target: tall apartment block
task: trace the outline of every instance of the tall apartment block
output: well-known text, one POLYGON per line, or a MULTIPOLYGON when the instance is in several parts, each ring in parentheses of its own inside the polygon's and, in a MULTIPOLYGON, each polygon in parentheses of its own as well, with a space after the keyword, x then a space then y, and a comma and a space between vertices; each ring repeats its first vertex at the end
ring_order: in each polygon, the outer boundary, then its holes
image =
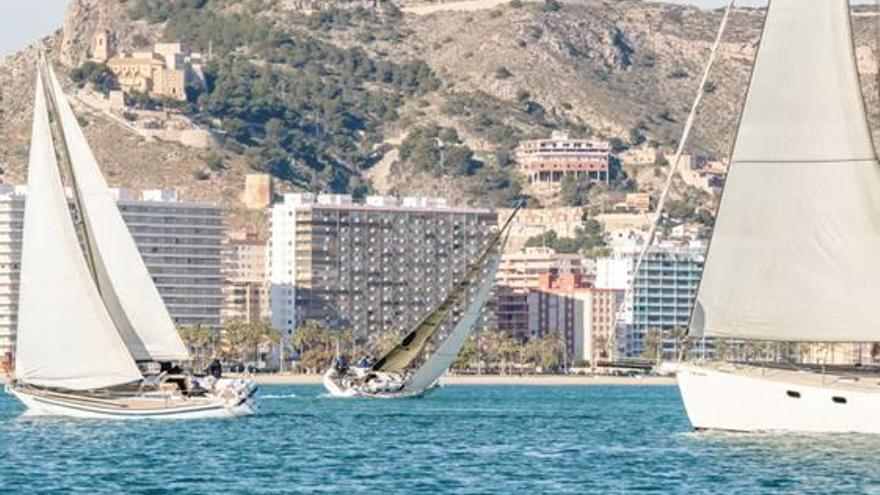
MULTIPOLYGON (((222 210, 218 206, 211 204, 181 202, 173 191, 147 190, 138 198, 131 190, 118 190, 118 206, 151 275, 176 325, 201 324, 219 328, 222 303, 221 247, 225 234, 222 210)), ((14 349, 14 337, 17 320, 19 273, 22 231, 26 190, 24 186, 0 186, 0 359, 10 359, 14 349)))
POLYGON ((637 273, 633 276, 638 250, 634 249, 619 255, 617 259, 600 260, 597 264, 597 287, 618 288, 631 281, 632 289, 625 300, 618 330, 618 349, 625 357, 640 357, 644 351, 646 336, 652 330, 662 331, 664 338, 663 348, 665 353, 671 357, 675 346, 671 331, 687 327, 701 276, 705 254, 705 246, 701 242, 688 245, 661 244, 650 249, 637 273))
POLYGON ((131 190, 121 190, 118 206, 175 324, 179 326, 200 324, 220 329, 223 303, 223 282, 221 255, 225 233, 223 210, 213 203, 193 203, 179 201, 175 191, 150 190, 143 191, 141 199, 137 199, 131 190))
POLYGON ((222 263, 225 280, 224 287, 224 307, 222 313, 223 324, 234 321, 253 323, 268 319, 269 313, 267 278, 268 261, 267 252, 267 240, 253 233, 231 235, 224 246, 222 263))
POLYGON ((273 206, 271 214, 270 269, 270 291, 272 323, 289 337, 299 324, 313 319, 333 329, 351 330, 359 339, 384 331, 410 328, 429 312, 462 277, 468 264, 474 261, 490 239, 497 221, 497 215, 489 210, 449 207, 443 199, 415 198, 368 197, 363 203, 355 202, 347 195, 286 194, 282 201, 273 206))

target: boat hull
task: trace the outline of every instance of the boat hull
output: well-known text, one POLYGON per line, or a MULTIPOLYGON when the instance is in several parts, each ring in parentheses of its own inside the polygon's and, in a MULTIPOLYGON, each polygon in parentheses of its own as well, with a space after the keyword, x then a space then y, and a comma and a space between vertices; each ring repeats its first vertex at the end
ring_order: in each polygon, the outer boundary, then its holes
POLYGON ((256 397, 257 387, 250 383, 235 396, 221 396, 201 398, 174 398, 168 397, 138 398, 138 405, 126 405, 124 401, 106 401, 81 398, 66 394, 59 394, 10 385, 6 387, 7 392, 14 396, 27 408, 23 416, 32 417, 52 416, 85 419, 99 419, 122 420, 145 419, 178 420, 231 418, 251 415, 256 412, 256 397))
POLYGON ((880 409, 880 389, 877 378, 855 380, 841 375, 824 375, 808 372, 765 370, 751 366, 731 368, 721 368, 710 366, 682 365, 677 368, 677 380, 686 411, 692 425, 697 430, 722 430, 744 432, 767 432, 771 431, 880 434, 880 420, 876 414, 880 409))
POLYGON ((323 380, 323 384, 328 393, 331 397, 342 398, 366 398, 393 399, 414 398, 423 396, 430 390, 436 387, 437 383, 427 389, 419 390, 411 390, 402 385, 398 391, 378 391, 374 392, 346 385, 335 369, 331 368, 324 375, 323 380))

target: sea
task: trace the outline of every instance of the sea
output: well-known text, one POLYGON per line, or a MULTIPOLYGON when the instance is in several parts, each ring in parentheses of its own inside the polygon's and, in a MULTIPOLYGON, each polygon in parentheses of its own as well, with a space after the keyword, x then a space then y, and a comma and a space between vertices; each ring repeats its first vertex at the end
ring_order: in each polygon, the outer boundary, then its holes
POLYGON ((11 396, 0 395, 0 493, 271 494, 304 493, 361 494, 543 494, 690 493, 699 494, 880 493, 880 437, 861 435, 753 435, 691 432, 676 386, 448 386, 420 399, 374 400, 329 398, 319 386, 262 386, 259 414, 244 419, 164 422, 149 420, 133 422, 21 418, 22 408, 11 396))

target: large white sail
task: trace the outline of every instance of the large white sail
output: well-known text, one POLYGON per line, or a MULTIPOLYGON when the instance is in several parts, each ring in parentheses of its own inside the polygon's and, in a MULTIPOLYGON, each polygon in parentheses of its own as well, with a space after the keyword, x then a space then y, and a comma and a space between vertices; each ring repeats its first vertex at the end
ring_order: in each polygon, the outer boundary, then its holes
POLYGON ((56 77, 50 66, 49 71, 51 93, 54 97, 70 159, 76 199, 85 229, 86 246, 100 293, 112 318, 134 358, 139 361, 182 361, 191 358, 183 343, 143 261, 135 243, 119 211, 114 197, 107 186, 96 160, 56 77))
POLYGON ((142 376, 108 314, 94 284, 74 229, 62 183, 53 145, 42 78, 38 74, 27 185, 28 195, 25 207, 15 369, 15 379, 28 384, 74 390, 97 389, 140 380, 142 376))
POLYGON ((458 355, 480 316, 482 309, 488 301, 495 280, 495 276, 501 260, 501 254, 497 253, 486 266, 486 272, 474 298, 450 334, 441 345, 419 369, 404 383, 404 391, 422 391, 433 385, 456 359, 458 355))
POLYGON ((880 291, 880 173, 865 114, 854 57, 848 2, 844 0, 771 0, 732 157, 731 164, 691 324, 691 335, 790 341, 877 341, 880 306, 876 299, 880 291))

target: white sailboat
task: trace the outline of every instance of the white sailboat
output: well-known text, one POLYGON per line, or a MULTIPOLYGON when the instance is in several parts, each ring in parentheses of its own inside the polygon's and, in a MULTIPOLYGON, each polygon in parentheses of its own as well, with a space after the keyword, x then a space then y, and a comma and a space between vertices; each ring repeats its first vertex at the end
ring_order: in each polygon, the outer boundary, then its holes
POLYGON ((369 368, 332 366, 324 375, 324 385, 330 395, 340 397, 400 398, 420 396, 438 385, 441 376, 455 360, 477 322, 483 307, 488 302, 510 226, 520 207, 517 207, 492 239, 476 262, 469 267, 461 282, 455 285, 446 298, 413 329, 401 342, 369 368), (470 289, 476 284, 476 291, 472 300, 451 332, 425 362, 413 370, 412 365, 424 351, 426 345, 455 306, 465 301, 470 289))
POLYGON ((27 406, 26 414, 115 419, 150 418, 169 419, 227 417, 253 414, 256 387, 249 380, 198 380, 188 377, 180 383, 168 381, 168 375, 144 376, 137 362, 186 361, 190 358, 127 229, 77 121, 48 62, 41 60, 37 79, 24 220, 16 354, 14 378, 5 389, 27 406), (55 144, 68 164, 85 251, 81 247, 65 193, 55 144), (60 135, 55 141, 50 122, 50 107, 60 135))
MULTIPOLYGON (((731 159, 731 163, 690 326, 690 336, 789 342, 875 342, 880 340, 880 306, 875 299, 880 292, 880 172, 861 93, 854 54, 849 4, 846 0, 771 0, 731 159)), ((745 431, 860 432, 880 434, 880 377, 815 372, 804 369, 780 369, 725 363, 679 364, 677 378, 685 408, 694 428, 745 431)))

